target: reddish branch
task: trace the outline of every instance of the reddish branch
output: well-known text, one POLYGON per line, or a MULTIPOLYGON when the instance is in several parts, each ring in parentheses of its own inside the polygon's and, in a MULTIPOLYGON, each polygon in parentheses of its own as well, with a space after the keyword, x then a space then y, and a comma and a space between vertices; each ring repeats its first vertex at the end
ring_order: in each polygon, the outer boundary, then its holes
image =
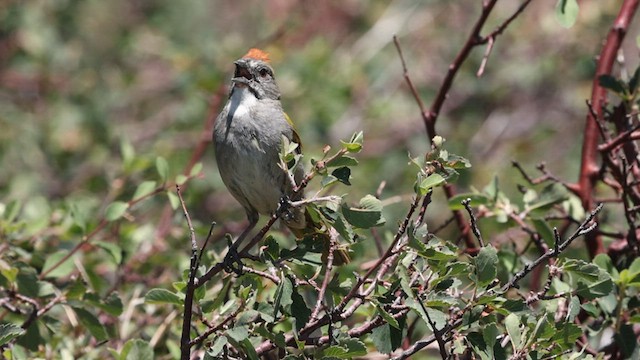
MULTIPOLYGON (((472 49, 477 46, 489 44, 483 60, 479 74, 483 72, 490 52, 493 47, 495 40, 524 10, 532 0, 523 1, 516 11, 486 36, 481 35, 482 30, 497 1, 498 0, 484 0, 481 13, 464 45, 457 54, 453 62, 449 66, 447 73, 428 111, 419 96, 417 91, 410 78, 407 69, 397 38, 394 37, 394 42, 401 58, 405 79, 420 109, 430 143, 437 134, 435 126, 437 119, 452 86, 455 76, 468 57, 472 49)), ((466 246, 468 252, 473 253, 477 250, 469 225, 461 211, 455 210, 453 214, 466 246)), ((447 183, 443 188, 448 200, 456 195, 455 187, 447 183)))
MULTIPOLYGON (((593 195, 595 184, 599 180, 598 145, 600 132, 598 124, 603 118, 604 108, 607 103, 607 90, 599 84, 600 75, 610 75, 619 49, 625 36, 630 23, 637 10, 639 0, 625 0, 610 30, 599 57, 593 83, 591 102, 592 111, 587 113, 583 142, 580 175, 577 183, 569 187, 581 199, 584 210, 592 209, 595 201, 593 195)), ((591 258, 604 251, 601 237, 595 231, 586 237, 587 247, 591 258)))

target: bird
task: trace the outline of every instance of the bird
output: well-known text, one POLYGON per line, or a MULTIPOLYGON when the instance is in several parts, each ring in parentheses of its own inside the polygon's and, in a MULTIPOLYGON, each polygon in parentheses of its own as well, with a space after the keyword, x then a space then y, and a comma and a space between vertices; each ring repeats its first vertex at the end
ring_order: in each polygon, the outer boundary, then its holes
MULTIPOLYGON (((234 251, 256 225, 260 215, 272 216, 284 202, 293 202, 303 199, 304 192, 294 190, 304 177, 304 169, 301 163, 293 169, 293 177, 281 166, 280 154, 283 141, 299 144, 295 152, 301 155, 302 149, 300 137, 296 131, 292 122, 281 106, 281 96, 267 52, 253 48, 235 62, 235 71, 232 78, 227 102, 215 122, 212 138, 219 172, 227 189, 245 210, 249 223, 232 246, 234 251)), ((317 232, 322 226, 311 219, 304 206, 287 208, 279 217, 297 238, 317 232)), ((343 251, 339 251, 339 257, 343 263, 348 261, 348 255, 343 251)), ((328 237, 325 233, 323 237, 328 248, 328 237)))

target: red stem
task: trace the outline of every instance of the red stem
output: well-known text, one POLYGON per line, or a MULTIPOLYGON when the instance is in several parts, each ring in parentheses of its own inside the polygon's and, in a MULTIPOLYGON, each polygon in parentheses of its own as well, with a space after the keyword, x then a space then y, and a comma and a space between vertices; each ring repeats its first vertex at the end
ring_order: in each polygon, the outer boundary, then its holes
MULTIPOLYGON (((615 21, 611 28, 599 57, 593 83, 591 102, 593 110, 587 113, 583 142, 580 174, 575 192, 581 199, 583 207, 586 211, 590 211, 594 205, 594 187, 599 178, 598 145, 600 135, 598 123, 603 117, 603 110, 607 102, 607 91, 599 83, 599 76, 611 74, 617 53, 626 34, 629 25, 637 9, 639 0, 625 0, 615 21)), ((592 232, 586 238, 587 248, 591 257, 603 252, 604 250, 601 237, 596 232, 592 232)))

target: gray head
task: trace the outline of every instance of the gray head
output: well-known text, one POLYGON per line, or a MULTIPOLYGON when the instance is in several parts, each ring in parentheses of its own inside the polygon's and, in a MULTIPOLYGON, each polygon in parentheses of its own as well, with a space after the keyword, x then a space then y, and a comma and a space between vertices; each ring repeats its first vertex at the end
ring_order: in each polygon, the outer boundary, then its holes
POLYGON ((244 57, 234 62, 236 66, 234 76, 232 79, 232 84, 231 94, 237 86, 246 86, 259 100, 262 99, 280 100, 280 92, 275 80, 272 67, 268 63, 269 59, 267 54, 257 49, 251 49, 244 57))

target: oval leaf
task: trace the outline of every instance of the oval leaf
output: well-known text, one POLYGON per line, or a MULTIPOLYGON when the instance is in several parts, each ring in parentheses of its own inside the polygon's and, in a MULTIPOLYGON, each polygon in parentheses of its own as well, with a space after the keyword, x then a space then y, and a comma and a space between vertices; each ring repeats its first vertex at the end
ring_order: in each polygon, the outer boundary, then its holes
POLYGON ((180 296, 168 290, 159 288, 154 288, 149 291, 145 296, 145 303, 157 304, 168 303, 168 304, 183 305, 183 301, 180 296))
POLYGON ((125 202, 120 201, 116 201, 109 205, 106 210, 106 214, 105 216, 108 221, 114 221, 122 217, 125 213, 129 207, 129 204, 125 202))
POLYGON ((160 177, 163 182, 167 180, 169 171, 169 167, 168 162, 164 158, 160 156, 156 158, 156 168, 160 177))
POLYGON ((556 18, 560 25, 566 28, 572 27, 576 21, 579 10, 578 4, 576 0, 558 0, 556 8, 556 18))

